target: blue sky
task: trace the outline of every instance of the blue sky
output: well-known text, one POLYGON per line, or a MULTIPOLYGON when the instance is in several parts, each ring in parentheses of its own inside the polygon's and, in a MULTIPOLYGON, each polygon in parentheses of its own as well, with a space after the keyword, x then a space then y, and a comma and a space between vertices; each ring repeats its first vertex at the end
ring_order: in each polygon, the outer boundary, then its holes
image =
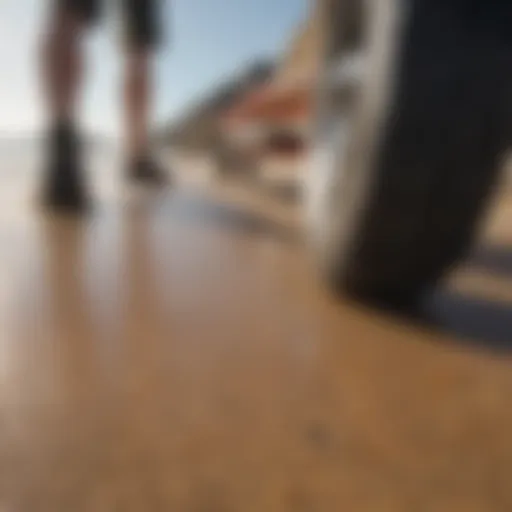
MULTIPOLYGON (((309 0, 174 0, 168 3, 162 18, 170 32, 167 43, 161 50, 158 65, 158 83, 155 113, 156 121, 160 122, 178 114, 188 104, 212 86, 234 73, 255 57, 278 55, 287 45, 295 27, 306 17, 309 0)), ((43 124, 43 112, 37 78, 37 43, 43 26, 46 0, 0 0, 0 68, 2 72, 0 83, 0 133, 34 132, 43 124)), ((120 125, 120 62, 117 42, 118 26, 108 21, 92 33, 87 45, 88 75, 82 103, 83 109, 82 117, 87 128, 104 133, 118 134, 120 125)))

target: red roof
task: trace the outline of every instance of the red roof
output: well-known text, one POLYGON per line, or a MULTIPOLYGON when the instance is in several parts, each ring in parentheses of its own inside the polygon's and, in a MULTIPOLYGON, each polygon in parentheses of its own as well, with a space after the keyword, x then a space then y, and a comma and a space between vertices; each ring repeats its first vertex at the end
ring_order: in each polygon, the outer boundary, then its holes
POLYGON ((222 117, 222 122, 229 125, 254 121, 267 122, 288 122, 301 121, 310 116, 313 107, 312 88, 305 86, 299 86, 284 88, 271 85, 266 85, 252 91, 240 102, 226 112, 222 117))

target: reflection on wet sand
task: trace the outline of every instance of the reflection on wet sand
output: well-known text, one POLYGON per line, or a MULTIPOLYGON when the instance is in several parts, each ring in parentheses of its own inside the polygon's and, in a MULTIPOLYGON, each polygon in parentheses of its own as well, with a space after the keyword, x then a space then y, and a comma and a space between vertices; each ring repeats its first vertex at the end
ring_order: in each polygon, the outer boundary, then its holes
MULTIPOLYGON (((512 504, 509 476, 512 470, 511 413, 512 372, 508 354, 493 351, 507 346, 510 306, 479 303, 464 293, 440 292, 428 302, 439 322, 418 326, 328 296, 311 270, 301 241, 298 216, 267 196, 239 190, 235 203, 223 187, 183 188, 165 196, 141 201, 113 199, 83 222, 40 218, 21 201, 16 214, 0 221, 5 250, 1 253, 4 289, 0 309, 2 320, 0 410, 0 506, 12 511, 125 510, 305 511, 314 510, 508 510, 512 504)), ((481 266, 496 260, 480 258, 481 266)))

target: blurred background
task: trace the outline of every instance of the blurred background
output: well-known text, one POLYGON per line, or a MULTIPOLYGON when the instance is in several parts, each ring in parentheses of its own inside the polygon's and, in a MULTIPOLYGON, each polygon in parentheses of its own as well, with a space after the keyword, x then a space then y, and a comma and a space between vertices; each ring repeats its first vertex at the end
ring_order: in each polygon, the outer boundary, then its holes
MULTIPOLYGON (((307 155, 307 142, 312 111, 313 80, 320 55, 320 29, 316 7, 306 0, 291 0, 276 6, 269 2, 255 3, 248 0, 244 4, 226 1, 225 5, 205 6, 204 2, 180 2, 164 4, 162 23, 168 33, 157 60, 156 98, 154 102, 154 135, 166 157, 177 163, 178 174, 186 176, 200 171, 218 178, 229 175, 240 178, 271 177, 283 181, 296 181, 307 155), (179 171, 188 165, 188 171, 179 171)), ((20 2, 6 1, 0 6, 2 37, 0 64, 9 76, 1 83, 0 98, 3 115, 0 121, 0 136, 3 154, 10 157, 3 173, 16 166, 13 159, 28 159, 20 168, 37 170, 40 147, 38 138, 46 127, 40 81, 39 48, 48 14, 47 4, 34 0, 20 2)), ((85 132, 94 143, 94 155, 113 158, 119 156, 122 121, 120 37, 119 18, 112 3, 107 5, 108 22, 95 30, 87 40, 86 68, 87 78, 81 94, 80 115, 85 132)), ((104 179, 115 173, 112 165, 108 170, 102 169, 99 175, 104 179)))

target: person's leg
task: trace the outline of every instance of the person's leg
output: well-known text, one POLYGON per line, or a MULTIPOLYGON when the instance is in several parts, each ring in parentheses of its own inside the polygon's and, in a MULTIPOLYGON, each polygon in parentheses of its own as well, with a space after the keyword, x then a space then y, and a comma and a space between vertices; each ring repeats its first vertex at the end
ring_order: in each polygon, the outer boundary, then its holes
POLYGON ((153 101, 153 62, 156 48, 161 34, 159 30, 160 0, 123 0, 126 29, 125 52, 125 79, 124 92, 126 156, 128 164, 128 173, 131 178, 158 183, 167 182, 167 177, 151 154, 151 139, 150 135, 153 101))
POLYGON ((86 191, 81 179, 79 144, 75 126, 75 116, 82 75, 82 48, 81 41, 85 28, 96 12, 97 2, 93 0, 52 0, 48 26, 43 40, 42 57, 42 76, 49 118, 48 149, 48 163, 43 200, 47 206, 68 209, 82 209, 86 203, 86 191))
POLYGON ((124 103, 125 115, 125 140, 127 157, 131 162, 147 154, 149 146, 149 135, 150 119, 152 108, 152 49, 132 47, 126 50, 124 103))
POLYGON ((43 66, 42 70, 49 113, 51 120, 57 122, 72 122, 74 118, 74 112, 81 79, 82 65, 81 37, 85 26, 85 21, 80 13, 75 9, 70 8, 65 2, 57 2, 53 7, 50 17, 49 25, 44 39, 42 61, 43 66))

